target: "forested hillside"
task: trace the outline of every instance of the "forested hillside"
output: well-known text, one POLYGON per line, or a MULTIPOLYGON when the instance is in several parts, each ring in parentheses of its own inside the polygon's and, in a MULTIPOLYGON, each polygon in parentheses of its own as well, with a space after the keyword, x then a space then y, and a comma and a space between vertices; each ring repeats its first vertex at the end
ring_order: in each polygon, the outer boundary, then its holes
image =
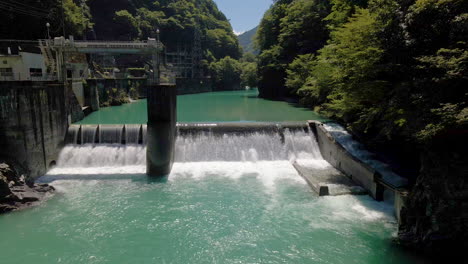
POLYGON ((2 39, 9 39, 32 40, 43 38, 47 38, 47 30, 46 23, 50 23, 50 33, 52 37, 63 35, 62 16, 64 19, 65 31, 67 35, 74 35, 78 37, 87 32, 92 26, 91 17, 87 5, 82 3, 86 3, 86 1, 63 0, 63 17, 62 15, 61 0, 24 0, 20 1, 14 0, 2 0, 0 3, 0 35, 2 39))
MULTIPOLYGON (((232 30, 230 23, 212 0, 181 0, 177 1, 163 0, 158 1, 150 0, 64 0, 64 18, 66 35, 74 35, 77 40, 85 36, 89 39, 116 40, 143 40, 149 37, 155 37, 156 30, 160 29, 162 40, 169 46, 175 46, 178 42, 191 43, 194 39, 194 31, 199 30, 206 58, 213 60, 228 56, 239 59, 241 55, 241 51, 237 39, 232 30)), ((11 10, 16 11, 0 17, 2 38, 15 39, 35 39, 47 37, 46 23, 50 22, 51 26, 50 32, 52 37, 64 35, 61 23, 62 13, 61 0, 23 0, 21 6, 29 7, 30 11, 20 10, 16 1, 6 0, 1 3, 2 10, 11 10)))
POLYGON ((338 0, 329 1, 319 0, 278 0, 265 15, 261 23, 256 40, 261 50, 259 61, 260 96, 267 98, 280 98, 286 95, 298 95, 304 104, 315 108, 328 116, 346 123, 357 132, 371 134, 385 140, 395 135, 424 140, 436 135, 447 127, 460 125, 466 121, 468 76, 468 26, 468 0, 419 0, 415 1, 385 0, 356 1, 338 0))
POLYGON ((258 55, 259 51, 256 48, 254 44, 254 39, 258 29, 258 27, 255 27, 255 28, 243 33, 244 34, 239 35, 238 38, 240 44, 243 49, 244 53, 251 53, 255 55, 258 55))
POLYGON ((467 144, 468 100, 468 0, 458 0, 278 0, 265 15, 260 25, 256 41, 261 50, 259 57, 259 87, 261 97, 276 99, 291 95, 299 97, 302 103, 343 124, 372 147, 392 153, 402 163, 409 163, 421 171, 413 171, 415 187, 410 194, 406 218, 400 229, 400 238, 407 243, 431 247, 457 245, 441 241, 459 241, 458 246, 463 244, 468 232, 459 223, 451 227, 444 219, 450 218, 459 221, 468 221, 460 212, 468 209, 461 200, 468 198, 463 191, 468 189, 466 181, 467 169, 467 155, 461 146, 467 144))

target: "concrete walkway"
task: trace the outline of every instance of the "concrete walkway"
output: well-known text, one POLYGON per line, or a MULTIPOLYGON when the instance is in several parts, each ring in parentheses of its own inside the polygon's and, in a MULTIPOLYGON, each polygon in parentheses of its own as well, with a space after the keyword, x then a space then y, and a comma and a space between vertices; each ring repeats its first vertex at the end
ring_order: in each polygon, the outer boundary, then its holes
POLYGON ((295 161, 293 165, 300 175, 304 178, 311 188, 321 196, 325 196, 329 195, 333 196, 350 194, 355 195, 360 195, 367 194, 367 191, 363 188, 359 186, 350 179, 340 172, 331 166, 327 166, 326 168, 318 168, 315 166, 309 166, 305 163, 300 161, 295 161))

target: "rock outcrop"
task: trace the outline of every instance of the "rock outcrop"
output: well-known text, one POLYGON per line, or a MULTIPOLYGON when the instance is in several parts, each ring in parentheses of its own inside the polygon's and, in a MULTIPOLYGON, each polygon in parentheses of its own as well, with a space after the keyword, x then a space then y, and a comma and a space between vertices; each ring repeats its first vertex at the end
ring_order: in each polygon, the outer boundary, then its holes
POLYGON ((24 175, 19 175, 16 170, 6 163, 0 162, 0 214, 32 206, 37 204, 47 196, 47 194, 53 192, 54 188, 46 184, 34 184, 33 182, 29 182, 24 175))
POLYGON ((435 140, 421 155, 421 171, 414 187, 409 195, 404 208, 401 213, 402 217, 402 222, 399 229, 399 241, 403 244, 415 248, 438 254, 442 253, 463 252, 459 249, 468 249, 468 156, 466 152, 467 140, 465 135, 450 134, 435 140))

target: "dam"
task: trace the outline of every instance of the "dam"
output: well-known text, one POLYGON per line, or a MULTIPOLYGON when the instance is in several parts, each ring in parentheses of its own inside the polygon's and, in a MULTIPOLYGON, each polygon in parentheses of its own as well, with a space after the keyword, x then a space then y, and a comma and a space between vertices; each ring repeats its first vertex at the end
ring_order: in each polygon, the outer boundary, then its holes
MULTIPOLYGON (((173 168, 167 178, 151 178, 146 175, 148 125, 134 122, 119 124, 95 124, 86 120, 68 127, 62 150, 55 161, 56 165, 36 181, 53 185, 57 190, 57 194, 38 208, 0 216, 1 247, 11 249, 3 254, 4 260, 35 261, 41 263, 64 261, 69 262, 113 263, 128 262, 136 259, 161 263, 234 263, 243 262, 302 263, 346 263, 351 258, 361 263, 417 263, 422 260, 393 246, 391 241, 397 226, 395 195, 385 202, 377 202, 377 188, 359 181, 369 195, 343 195, 341 186, 325 183, 330 195, 320 196, 296 167, 319 174, 345 175, 346 165, 357 159, 333 161, 328 153, 341 153, 350 141, 338 142, 339 128, 317 122, 276 120, 267 122, 247 116, 239 118, 249 122, 181 122, 177 124, 173 168), (33 249, 29 255, 18 254, 21 247, 33 249), (40 252, 66 252, 66 254, 44 254, 40 252), (16 236, 20 231, 27 236, 16 236)), ((245 100, 241 95, 249 92, 237 92, 229 94, 237 100, 245 100)), ((379 175, 367 167, 369 178, 379 175)), ((178 113, 188 111, 179 104, 178 113)))

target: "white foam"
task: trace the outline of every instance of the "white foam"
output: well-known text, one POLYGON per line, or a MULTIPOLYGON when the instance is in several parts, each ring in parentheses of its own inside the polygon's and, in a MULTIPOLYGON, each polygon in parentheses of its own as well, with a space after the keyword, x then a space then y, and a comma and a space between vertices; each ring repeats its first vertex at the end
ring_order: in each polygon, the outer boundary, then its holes
POLYGON ((146 173, 146 167, 141 165, 134 166, 115 166, 109 167, 111 166, 95 167, 57 167, 52 169, 48 172, 46 176, 63 175, 112 175, 135 174, 142 174, 146 173))
POLYGON ((101 144, 97 145, 85 144, 87 145, 67 145, 62 151, 59 156, 57 166, 61 168, 73 168, 80 167, 78 168, 97 167, 101 168, 103 167, 144 165, 146 161, 146 147, 139 145, 101 144))
POLYGON ((289 161, 262 161, 260 162, 202 162, 180 163, 175 163, 169 179, 171 181, 176 181, 181 177, 188 177, 197 180, 201 180, 210 177, 218 177, 227 178, 235 180, 245 177, 253 177, 262 182, 263 185, 267 188, 274 188, 276 183, 280 180, 287 180, 302 184, 307 184, 299 175, 289 161))
MULTIPOLYGON (((213 177, 229 178, 234 180, 245 177, 253 177, 259 180, 268 189, 273 189, 278 181, 285 180, 305 184, 304 180, 298 174, 291 162, 295 161, 313 168, 324 169, 330 166, 321 156, 317 143, 311 134, 303 132, 293 132, 285 131, 283 143, 279 134, 254 133, 245 135, 233 135, 215 136, 208 133, 179 137, 176 142, 175 164, 168 181, 176 181, 182 177, 187 177, 197 180, 213 177)), ((89 145, 67 145, 60 155, 57 166, 40 180, 50 182, 64 180, 69 176, 69 180, 116 179, 123 179, 137 175, 143 175, 146 171, 146 147, 141 145, 129 145, 109 144, 89 145)))

